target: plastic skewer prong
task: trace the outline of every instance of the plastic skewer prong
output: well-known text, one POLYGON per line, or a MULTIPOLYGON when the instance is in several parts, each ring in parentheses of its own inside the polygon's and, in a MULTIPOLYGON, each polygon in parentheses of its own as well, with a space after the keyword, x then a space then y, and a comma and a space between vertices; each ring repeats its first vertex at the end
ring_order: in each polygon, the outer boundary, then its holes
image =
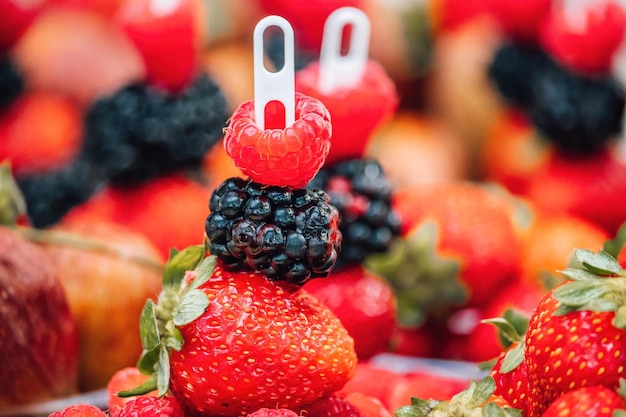
POLYGON ((320 54, 320 64, 318 84, 318 90, 324 94, 328 94, 341 87, 352 87, 360 83, 368 59, 371 24, 368 16, 362 11, 353 7, 343 7, 333 12, 327 19, 325 23, 320 54), (351 24, 352 30, 348 46, 348 52, 343 56, 341 52, 342 46, 343 28, 351 24))
POLYGON ((268 102, 278 101, 283 104, 285 112, 285 127, 291 126, 295 120, 295 73, 294 50, 294 30, 287 20, 279 16, 272 15, 264 18, 257 23, 253 36, 254 94, 254 101, 256 124, 260 129, 265 130, 265 109, 268 102), (282 30, 284 39, 284 62, 282 68, 276 71, 269 71, 266 67, 264 61, 264 33, 271 26, 276 26, 282 30))

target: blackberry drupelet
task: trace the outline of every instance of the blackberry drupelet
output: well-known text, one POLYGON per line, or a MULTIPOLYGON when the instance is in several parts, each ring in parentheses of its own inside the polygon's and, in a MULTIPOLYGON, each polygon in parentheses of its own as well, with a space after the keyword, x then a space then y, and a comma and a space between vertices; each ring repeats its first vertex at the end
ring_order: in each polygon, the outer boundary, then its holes
POLYGON ((282 280, 301 285, 313 278, 327 276, 337 260, 341 245, 342 237, 338 228, 339 216, 337 209, 328 203, 329 197, 319 189, 293 189, 275 186, 266 186, 252 181, 239 178, 231 178, 222 183, 213 193, 209 205, 211 212, 206 220, 205 228, 211 253, 219 257, 227 269, 250 269, 259 271, 272 280, 282 280))
POLYGON ((16 177, 17 183, 25 198, 30 221, 34 227, 43 228, 53 225, 63 218, 72 208, 86 201, 107 183, 98 168, 83 159, 77 159, 55 171, 21 176, 16 177))
POLYGON ((8 106, 23 93, 25 87, 23 78, 19 70, 8 56, 0 56, 0 109, 8 106))
POLYGON ((110 182, 117 184, 136 184, 180 169, 195 168, 199 167, 205 154, 222 136, 222 131, 228 118, 226 101, 218 86, 206 74, 200 74, 189 88, 179 94, 168 93, 145 84, 131 84, 109 97, 98 100, 88 111, 85 117, 85 138, 82 152, 85 158, 100 166, 110 182))
POLYGON ((343 236, 342 250, 335 268, 340 268, 347 265, 360 263, 369 255, 373 253, 380 253, 388 250, 395 237, 399 236, 401 223, 399 217, 392 207, 391 199, 393 188, 391 183, 384 174, 383 167, 374 159, 353 159, 335 164, 329 167, 323 167, 314 179, 310 182, 309 187, 315 187, 323 189, 329 195, 331 204, 337 208, 340 214, 339 228, 343 236))
POLYGON ((625 102, 625 93, 622 85, 611 77, 589 77, 571 72, 554 61, 541 50, 512 44, 502 46, 496 54, 489 68, 489 75, 503 98, 524 112, 540 133, 562 151, 574 155, 582 155, 594 152, 602 148, 609 140, 613 139, 620 133, 625 102))

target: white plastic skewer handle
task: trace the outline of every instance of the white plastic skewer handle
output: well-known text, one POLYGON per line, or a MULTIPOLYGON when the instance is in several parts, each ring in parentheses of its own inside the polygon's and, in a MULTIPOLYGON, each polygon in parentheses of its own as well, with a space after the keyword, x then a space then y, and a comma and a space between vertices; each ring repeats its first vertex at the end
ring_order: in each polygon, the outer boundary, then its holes
POLYGON ((368 59, 370 34, 370 20, 364 12, 354 7, 344 7, 336 10, 328 17, 325 23, 320 54, 320 65, 317 89, 324 94, 331 93, 339 87, 352 87, 360 82, 368 59), (347 55, 341 54, 343 28, 349 24, 353 26, 347 55))
POLYGON ((264 18, 257 23, 253 36, 254 94, 254 101, 256 124, 261 130, 265 130, 265 109, 267 104, 272 101, 278 101, 283 104, 285 111, 285 127, 291 126, 295 120, 295 71, 294 48, 294 35, 293 28, 287 20, 279 16, 272 15, 264 18), (279 27, 283 31, 284 43, 284 63, 281 69, 273 72, 266 69, 264 62, 264 31, 271 26, 279 27))

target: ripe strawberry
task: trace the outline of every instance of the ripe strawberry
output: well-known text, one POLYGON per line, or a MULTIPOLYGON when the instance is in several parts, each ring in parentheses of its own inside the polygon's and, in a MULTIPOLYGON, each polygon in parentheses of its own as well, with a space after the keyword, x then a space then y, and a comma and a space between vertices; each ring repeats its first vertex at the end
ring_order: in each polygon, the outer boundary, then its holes
POLYGON ((366 361, 357 363, 353 377, 338 391, 338 394, 348 396, 354 393, 358 393, 379 399, 388 410, 392 411, 389 401, 393 387, 404 377, 401 373, 385 368, 376 365, 370 362, 366 361))
POLYGON ((313 62, 296 73, 295 87, 298 92, 318 99, 324 103, 330 113, 333 131, 330 151, 327 158, 327 164, 333 164, 345 160, 356 158, 362 158, 367 144, 373 131, 390 118, 397 108, 399 103, 395 85, 382 66, 377 61, 369 60, 359 83, 352 87, 341 87, 329 92, 319 91, 318 84, 320 68, 319 62, 313 62))
MULTIPOLYGON (((164 274, 163 290, 156 305, 148 300, 142 315, 142 341, 144 350, 138 366, 143 372, 152 373, 151 384, 145 385, 141 391, 146 392, 158 387, 159 395, 164 395, 169 388, 186 411, 217 416, 238 416, 264 407, 297 408, 329 395, 341 388, 352 375, 357 362, 353 341, 336 316, 325 306, 305 291, 270 281, 259 273, 227 272, 214 256, 205 257, 206 247, 193 245, 180 252, 174 252, 164 274)), ((137 390, 124 395, 141 394, 137 390)))
POLYGON ((139 232, 114 223, 91 218, 75 219, 71 221, 64 221, 45 232, 34 232, 33 237, 39 240, 45 251, 51 258, 67 295, 71 310, 79 326, 80 387, 83 391, 103 388, 118 370, 135 364, 137 356, 141 353, 141 346, 136 334, 138 318, 147 297, 154 297, 160 289, 160 278, 164 259, 155 247, 139 232))
POLYGON ((108 414, 103 411, 99 408, 90 404, 82 403, 69 406, 63 409, 57 411, 49 415, 49 417, 108 417, 108 414))
POLYGON ((0 115, 0 160, 9 160, 16 176, 23 174, 47 172, 62 167, 74 158, 78 152, 81 144, 81 112, 74 102, 59 94, 41 91, 31 91, 22 95, 0 115))
MULTIPOLYGON (((233 114, 225 131, 224 142, 225 149, 240 169, 253 180, 265 184, 301 188, 311 180, 323 164, 330 148, 330 140, 332 128, 329 113, 322 102, 313 98, 296 92, 295 105, 295 121, 292 126, 280 128, 284 115, 273 111, 266 115, 265 130, 260 130, 255 122, 254 101, 243 102, 233 114)), ((270 110, 274 107, 269 105, 270 110)))
MULTIPOLYGON (((131 401, 133 397, 122 398, 117 395, 120 392, 130 390, 142 384, 148 380, 148 376, 140 372, 138 368, 134 366, 123 368, 116 372, 111 378, 107 384, 106 390, 109 398, 108 403, 109 409, 114 410, 121 409, 127 402, 131 401)), ((156 390, 142 395, 149 395, 156 396, 157 394, 156 390)))
POLYGON ((389 283, 381 277, 370 271, 365 270, 362 266, 351 266, 333 273, 326 279, 310 280, 305 287, 306 291, 328 306, 340 320, 354 340, 356 353, 359 360, 366 360, 378 353, 384 352, 390 349, 391 340, 396 326, 396 297, 389 283))
POLYGON ((283 17, 288 20, 294 29, 295 37, 299 46, 309 50, 319 51, 322 39, 324 25, 329 15, 338 8, 351 6, 359 8, 364 2, 361 0, 328 0, 318 1, 296 0, 292 1, 272 0, 259 0, 259 4, 263 12, 267 14, 275 14, 283 17))
POLYGON ((554 7, 539 32, 540 41, 543 48, 555 59, 574 72, 580 72, 594 75, 610 73, 613 58, 623 39, 626 26, 626 14, 622 6, 618 1, 606 0, 597 3, 568 6, 577 9, 572 11, 566 10, 566 6, 554 7), (578 16, 571 16, 574 12, 578 16))
POLYGON ((613 389, 603 386, 589 386, 571 390, 557 398, 546 410, 541 417, 561 417, 565 415, 572 417, 582 417, 586 416, 603 417, 610 417, 616 415, 614 412, 619 409, 622 412, 626 411, 626 402, 622 396, 613 389))
POLYGON ((162 257, 166 259, 171 248, 181 248, 202 242, 204 233, 196 231, 202 228, 209 211, 208 206, 210 190, 201 183, 178 173, 154 179, 136 186, 126 187, 109 186, 103 189, 88 201, 76 207, 66 215, 66 219, 80 217, 85 221, 102 218, 119 224, 142 234, 159 250, 162 257))
POLYGON ((606 252, 594 252, 578 249, 575 253, 578 267, 570 267, 562 272, 570 279, 556 287, 545 296, 531 317, 525 341, 524 358, 529 385, 527 406, 530 417, 540 416, 556 398, 572 389, 600 385, 615 389, 626 375, 623 365, 626 355, 626 333, 621 315, 623 301, 620 295, 626 282, 626 273, 615 259, 606 252))
POLYGON ((177 400, 170 396, 159 397, 149 396, 139 396, 127 402, 121 409, 113 411, 111 415, 113 417, 150 417, 154 416, 173 417, 184 417, 184 412, 177 400))
POLYGON ((24 1, 4 0, 0 0, 0 15, 3 16, 3 23, 0 27, 0 54, 8 51, 18 40, 47 4, 47 0, 24 1))
POLYGON ((463 307, 479 306, 485 303, 500 286, 517 275, 520 268, 520 254, 521 244, 513 220, 511 204, 504 194, 496 193, 478 184, 462 182, 440 184, 425 184, 419 187, 405 187, 396 189, 394 196, 394 205, 403 221, 403 238, 385 254, 371 256, 368 264, 378 273, 389 280, 397 293, 400 321, 408 325, 418 325, 429 315, 446 316, 450 311, 463 307))
POLYGON ((247 417, 296 417, 299 415, 294 411, 289 409, 283 408, 261 408, 247 415, 247 417))
POLYGON ((523 360, 523 354, 524 344, 520 342, 516 342, 505 351, 500 354, 490 372, 491 377, 494 379, 495 385, 494 395, 501 397, 512 407, 525 410, 528 393, 528 383, 526 371, 526 366, 523 360))
POLYGON ((123 3, 118 12, 116 18, 123 31, 134 43, 142 57, 145 65, 147 82, 152 85, 170 91, 177 92, 185 88, 195 74, 197 63, 197 55, 200 45, 200 29, 196 16, 200 14, 200 2, 193 0, 178 0, 166 2, 161 2, 157 0, 128 0, 123 3))

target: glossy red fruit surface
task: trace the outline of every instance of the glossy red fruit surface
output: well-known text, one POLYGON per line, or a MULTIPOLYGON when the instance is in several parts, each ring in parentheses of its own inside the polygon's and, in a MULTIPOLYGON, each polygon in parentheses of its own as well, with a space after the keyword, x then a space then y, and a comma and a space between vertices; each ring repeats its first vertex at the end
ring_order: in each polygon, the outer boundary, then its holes
POLYGON ((276 111, 266 115, 265 126, 277 126, 277 128, 268 128, 261 130, 256 124, 254 101, 243 102, 233 114, 225 131, 224 144, 226 151, 231 157, 237 167, 254 181, 264 184, 300 188, 307 184, 315 175, 324 163, 331 147, 332 124, 329 112, 320 100, 296 92, 295 103, 295 121, 292 126, 284 127, 284 112, 276 111))
POLYGON ((360 82, 355 87, 340 87, 330 92, 322 92, 318 90, 319 62, 314 62, 296 73, 296 90, 306 95, 317 98, 326 106, 331 116, 333 131, 330 151, 327 158, 327 163, 331 164, 343 160, 363 157, 364 152, 373 131, 385 121, 389 119, 398 107, 399 101, 395 84, 380 64, 370 60, 366 66, 360 82))
POLYGON ((199 47, 199 28, 196 24, 196 16, 199 12, 198 3, 194 0, 173 0, 169 1, 151 0, 128 0, 119 9, 117 18, 123 30, 136 46, 145 63, 147 82, 170 91, 180 91, 190 82, 195 72, 199 47))

